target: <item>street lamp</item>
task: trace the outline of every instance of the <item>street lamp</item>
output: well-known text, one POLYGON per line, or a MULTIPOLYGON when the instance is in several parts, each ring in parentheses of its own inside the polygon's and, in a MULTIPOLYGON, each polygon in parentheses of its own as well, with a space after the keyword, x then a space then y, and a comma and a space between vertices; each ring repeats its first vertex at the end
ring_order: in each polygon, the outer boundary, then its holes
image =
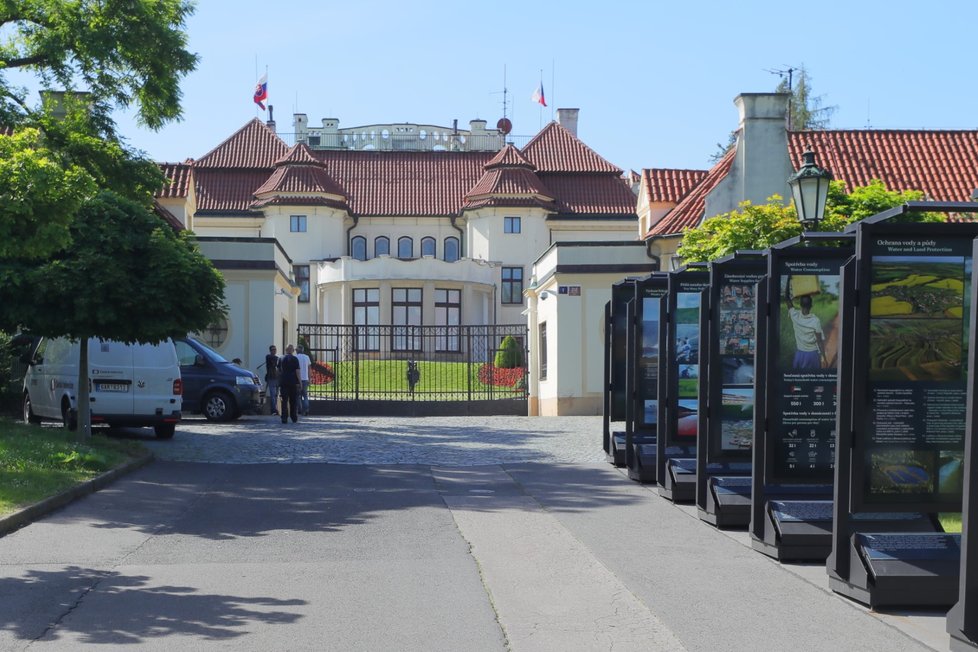
POLYGON ((824 215, 829 183, 833 178, 831 172, 816 165, 814 152, 807 148, 803 155, 803 165, 797 172, 789 177, 787 182, 791 188, 794 203, 799 220, 807 230, 817 230, 819 222, 824 215))

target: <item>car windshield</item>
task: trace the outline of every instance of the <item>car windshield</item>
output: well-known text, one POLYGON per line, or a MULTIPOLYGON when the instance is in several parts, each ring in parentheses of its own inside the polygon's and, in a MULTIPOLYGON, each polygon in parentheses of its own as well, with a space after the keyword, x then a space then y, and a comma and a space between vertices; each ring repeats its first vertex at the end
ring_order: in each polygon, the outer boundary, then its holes
POLYGON ((193 340, 201 349, 203 353, 211 362, 218 363, 228 363, 230 362, 215 351, 195 338, 188 338, 193 340))

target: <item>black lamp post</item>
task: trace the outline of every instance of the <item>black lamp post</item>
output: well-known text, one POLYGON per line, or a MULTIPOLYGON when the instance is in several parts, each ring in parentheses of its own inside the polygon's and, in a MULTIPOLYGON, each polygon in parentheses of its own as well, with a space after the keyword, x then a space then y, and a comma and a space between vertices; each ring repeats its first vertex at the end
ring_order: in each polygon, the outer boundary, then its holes
POLYGON ((794 174, 789 177, 787 181, 791 189, 798 218, 807 230, 817 230, 819 221, 823 218, 826 202, 829 183, 833 178, 831 172, 816 165, 814 152, 808 149, 803 154, 803 166, 794 174))

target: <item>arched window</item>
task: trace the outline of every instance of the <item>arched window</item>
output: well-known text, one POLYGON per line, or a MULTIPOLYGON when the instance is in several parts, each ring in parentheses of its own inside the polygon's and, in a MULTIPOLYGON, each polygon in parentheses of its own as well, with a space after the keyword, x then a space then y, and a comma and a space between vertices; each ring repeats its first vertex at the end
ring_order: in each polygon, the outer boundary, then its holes
POLYGON ((357 260, 366 260, 366 238, 362 236, 355 236, 351 241, 351 257, 357 260))
POLYGON ((390 255, 390 242, 388 237, 381 236, 374 239, 374 256, 386 255, 390 255))
POLYGON ((413 258, 413 239, 409 237, 405 236, 398 239, 398 258, 405 259, 413 258))
POLYGON ((447 237, 444 242, 443 255, 445 262, 456 262, 459 258, 459 240, 455 237, 447 237))
POLYGON ((436 240, 432 237, 426 237, 421 240, 421 256, 430 256, 434 257, 436 254, 436 240))

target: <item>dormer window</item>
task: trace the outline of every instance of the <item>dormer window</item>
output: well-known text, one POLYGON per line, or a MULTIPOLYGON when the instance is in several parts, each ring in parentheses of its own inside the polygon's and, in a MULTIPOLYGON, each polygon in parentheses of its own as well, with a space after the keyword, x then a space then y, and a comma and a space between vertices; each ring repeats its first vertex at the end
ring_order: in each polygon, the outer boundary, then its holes
POLYGON ((504 233, 509 234, 517 234, 521 233, 521 217, 517 216, 508 216, 504 218, 504 233))

